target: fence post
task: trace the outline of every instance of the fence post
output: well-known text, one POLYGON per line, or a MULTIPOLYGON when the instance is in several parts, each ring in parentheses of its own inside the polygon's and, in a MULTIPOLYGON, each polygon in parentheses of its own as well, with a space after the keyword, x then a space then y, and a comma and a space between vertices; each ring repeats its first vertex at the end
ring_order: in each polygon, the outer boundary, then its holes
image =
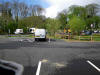
POLYGON ((91 42, 93 40, 93 36, 91 34, 91 42))
POLYGON ((68 41, 70 39, 70 35, 68 31, 68 41))
POLYGON ((79 37, 79 42, 80 40, 80 35, 79 37))

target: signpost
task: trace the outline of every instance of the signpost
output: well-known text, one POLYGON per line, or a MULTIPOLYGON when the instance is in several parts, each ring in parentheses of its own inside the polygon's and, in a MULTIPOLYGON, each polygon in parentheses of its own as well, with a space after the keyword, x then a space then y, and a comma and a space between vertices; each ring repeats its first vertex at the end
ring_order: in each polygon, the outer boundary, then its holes
POLYGON ((91 26, 91 32, 92 30, 91 37, 91 42, 93 39, 93 34, 92 36, 93 30, 94 25, 93 24, 89 25, 91 26))

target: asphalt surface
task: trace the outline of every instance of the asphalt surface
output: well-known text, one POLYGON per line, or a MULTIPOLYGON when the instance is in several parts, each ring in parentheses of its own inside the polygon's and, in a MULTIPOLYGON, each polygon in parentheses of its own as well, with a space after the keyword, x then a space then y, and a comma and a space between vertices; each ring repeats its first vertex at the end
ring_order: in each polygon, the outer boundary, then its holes
POLYGON ((34 39, 30 38, 26 38, 24 37, 22 38, 19 37, 15 38, 5 38, 0 39, 0 59, 9 61, 13 61, 24 66, 24 70, 23 75, 36 75, 36 73, 39 61, 41 61, 42 62, 40 70, 40 74, 38 75, 100 75, 100 72, 88 63, 87 62, 88 60, 92 62, 93 64, 99 68, 100 68, 100 42, 66 42, 63 40, 53 40, 52 38, 51 42, 46 41, 41 41, 35 42, 34 39))

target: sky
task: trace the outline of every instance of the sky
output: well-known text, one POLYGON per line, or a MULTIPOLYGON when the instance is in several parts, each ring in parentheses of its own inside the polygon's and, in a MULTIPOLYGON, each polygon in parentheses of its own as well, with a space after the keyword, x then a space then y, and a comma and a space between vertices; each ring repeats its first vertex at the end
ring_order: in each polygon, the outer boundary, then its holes
MULTIPOLYGON (((71 5, 81 5, 81 6, 85 6, 85 5, 91 4, 91 3, 97 3, 97 4, 100 4, 100 0, 19 0, 19 1, 24 1, 25 3, 29 5, 33 4, 32 5, 39 5, 42 6, 43 8, 45 8, 45 15, 47 17, 55 18, 59 12, 61 12, 62 10, 64 10, 64 9, 68 9, 68 7, 70 7, 71 5)), ((5 1, 8 1, 8 0, 5 0, 5 1)), ((12 0, 9 0, 9 1, 12 1, 12 0)), ((0 0, 1 1, 1 0, 0 0)), ((3 1, 4 1, 4 0, 3 1)))
POLYGON ((56 18, 54 17, 56 17, 58 13, 67 8, 71 6, 72 5, 79 5, 84 6, 88 4, 95 3, 100 4, 100 0, 42 0, 45 1, 48 3, 49 3, 50 6, 47 8, 46 9, 46 17, 56 18))

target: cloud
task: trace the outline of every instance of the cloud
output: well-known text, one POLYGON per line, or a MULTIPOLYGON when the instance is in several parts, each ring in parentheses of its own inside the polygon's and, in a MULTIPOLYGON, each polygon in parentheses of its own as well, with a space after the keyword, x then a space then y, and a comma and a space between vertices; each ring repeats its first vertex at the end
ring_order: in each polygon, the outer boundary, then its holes
POLYGON ((67 8, 71 6, 72 5, 79 5, 84 6, 88 4, 95 3, 99 4, 100 2, 100 0, 42 0, 45 1, 50 5, 47 9, 46 7, 46 12, 45 16, 48 17, 55 18, 56 17, 58 13, 67 8))

